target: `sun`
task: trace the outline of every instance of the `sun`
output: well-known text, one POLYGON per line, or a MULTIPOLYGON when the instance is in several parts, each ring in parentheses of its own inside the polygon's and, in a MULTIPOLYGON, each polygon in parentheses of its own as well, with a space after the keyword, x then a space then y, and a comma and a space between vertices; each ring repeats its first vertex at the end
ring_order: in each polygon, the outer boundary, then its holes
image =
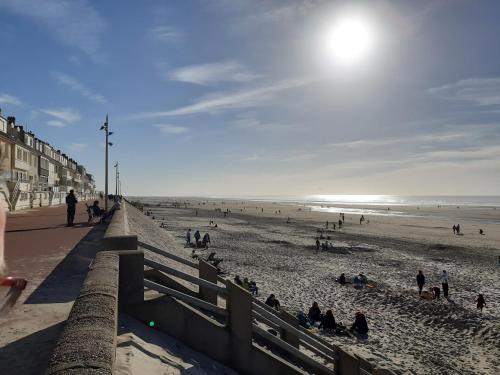
POLYGON ((325 47, 328 56, 341 65, 352 65, 362 62, 370 53, 373 50, 375 38, 374 31, 368 21, 361 17, 353 16, 349 16, 340 19, 332 25, 330 27, 325 34, 325 47))

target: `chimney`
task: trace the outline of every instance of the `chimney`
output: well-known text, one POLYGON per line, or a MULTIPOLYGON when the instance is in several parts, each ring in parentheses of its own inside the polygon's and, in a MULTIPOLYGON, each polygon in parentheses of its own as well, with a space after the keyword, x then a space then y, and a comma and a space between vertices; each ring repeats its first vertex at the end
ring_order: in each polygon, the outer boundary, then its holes
POLYGON ((7 124, 10 125, 15 125, 16 119, 15 117, 11 116, 10 115, 7 119, 7 124))

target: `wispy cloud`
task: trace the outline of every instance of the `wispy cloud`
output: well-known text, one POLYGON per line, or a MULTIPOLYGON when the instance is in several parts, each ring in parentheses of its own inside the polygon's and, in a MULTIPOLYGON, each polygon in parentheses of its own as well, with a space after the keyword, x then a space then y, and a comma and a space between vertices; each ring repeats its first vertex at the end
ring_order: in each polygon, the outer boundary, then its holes
POLYGON ((14 96, 10 95, 3 93, 5 94, 0 94, 0 104, 6 104, 17 105, 21 105, 22 103, 20 99, 14 96))
POLYGON ((168 124, 153 124, 153 126, 158 128, 162 134, 167 135, 176 135, 183 134, 189 132, 189 128, 185 127, 168 124))
POLYGON ((53 117, 58 120, 63 122, 67 124, 76 122, 81 120, 81 118, 80 113, 76 110, 69 108, 64 108, 62 109, 42 109, 41 112, 53 117))
POLYGON ((264 86, 243 91, 216 93, 201 98, 190 105, 167 111, 149 112, 134 114, 127 117, 131 119, 140 119, 160 117, 180 116, 204 113, 216 113, 225 110, 253 107, 269 104, 272 99, 279 93, 292 89, 300 88, 315 81, 310 78, 300 77, 276 82, 270 85, 264 86))
POLYGON ((48 120, 47 123, 47 125, 54 127, 58 127, 59 128, 64 127, 68 124, 64 122, 59 120, 48 120))
POLYGON ((176 29, 170 26, 157 26, 149 29, 149 33, 153 39, 164 42, 177 42, 183 39, 184 34, 176 29))
POLYGON ((479 106, 487 106, 500 105, 500 80, 499 76, 494 78, 471 78, 460 80, 454 83, 450 83, 445 85, 428 89, 429 93, 437 97, 450 100, 456 100, 468 102, 471 104, 479 106))
POLYGON ((69 149, 73 152, 80 152, 85 150, 88 146, 87 144, 79 143, 72 143, 69 145, 69 149))
POLYGON ((93 6, 86 0, 46 0, 42 3, 37 0, 0 0, 0 8, 14 14, 30 18, 31 19, 42 26, 60 42, 68 46, 79 49, 97 61, 102 60, 103 56, 101 45, 101 36, 106 27, 106 23, 93 6))
POLYGON ((63 73, 55 72, 50 73, 56 80, 59 84, 65 86, 74 91, 80 94, 81 96, 98 103, 106 103, 106 100, 103 95, 96 93, 81 82, 75 78, 63 73))
POLYGON ((271 132, 287 131, 300 128, 296 125, 276 122, 265 122, 261 121, 253 116, 241 116, 241 117, 231 122, 231 126, 236 129, 240 130, 257 131, 273 131, 271 132))
POLYGON ((253 73, 240 63, 236 61, 222 61, 218 62, 187 66, 175 69, 167 74, 167 78, 171 80, 192 83, 202 85, 214 84, 222 82, 250 82, 261 76, 253 73))

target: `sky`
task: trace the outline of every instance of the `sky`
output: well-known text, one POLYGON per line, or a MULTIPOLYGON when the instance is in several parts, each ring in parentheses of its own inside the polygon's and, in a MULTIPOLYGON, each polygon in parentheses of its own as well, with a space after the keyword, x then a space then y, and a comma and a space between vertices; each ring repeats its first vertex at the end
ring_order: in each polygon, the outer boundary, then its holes
MULTIPOLYGON (((499 1, 419 1, 223 0, 173 1, 0 0, 0 105, 3 117, 15 116, 18 122, 86 166, 96 177, 98 188, 104 189, 104 134, 99 129, 108 113, 111 132, 110 167, 118 160, 124 195, 226 196, 340 194, 460 195, 498 195, 500 183, 500 33, 499 1), (359 61, 341 64, 332 54, 331 28, 350 18, 360 20, 369 31, 371 46, 359 61)), ((114 192, 113 177, 109 189, 114 192)))

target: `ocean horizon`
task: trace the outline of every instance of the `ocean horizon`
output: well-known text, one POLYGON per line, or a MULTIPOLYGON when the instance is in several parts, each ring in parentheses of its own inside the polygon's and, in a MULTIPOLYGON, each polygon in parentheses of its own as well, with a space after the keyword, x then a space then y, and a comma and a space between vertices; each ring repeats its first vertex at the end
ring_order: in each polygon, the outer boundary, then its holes
POLYGON ((170 196, 130 196, 130 198, 138 197, 154 199, 215 199, 219 200, 223 199, 230 200, 262 202, 272 202, 306 204, 335 205, 353 205, 376 206, 404 206, 427 207, 449 206, 468 207, 500 207, 500 196, 482 195, 405 195, 305 195, 289 196, 285 195, 281 196, 269 195, 227 195, 223 196, 213 195, 188 195, 184 196, 172 195, 170 196))

